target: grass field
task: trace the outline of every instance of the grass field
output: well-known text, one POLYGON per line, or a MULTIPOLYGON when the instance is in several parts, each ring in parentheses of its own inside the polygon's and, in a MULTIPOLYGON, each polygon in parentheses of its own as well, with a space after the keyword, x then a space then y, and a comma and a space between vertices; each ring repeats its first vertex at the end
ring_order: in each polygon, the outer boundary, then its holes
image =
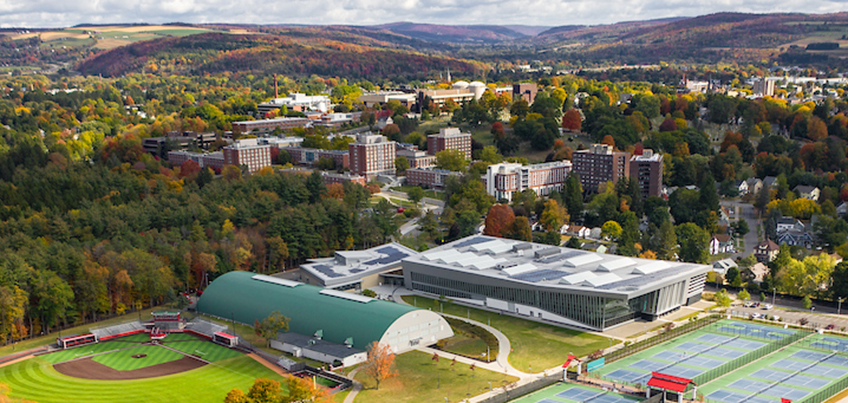
MULTIPOLYGON (((446 351, 470 357, 478 357, 485 356, 487 349, 487 344, 481 339, 460 334, 456 334, 452 337, 445 340, 445 344, 442 349, 446 351)), ((497 354, 496 350, 493 354, 497 354)))
POLYGON ((185 356, 160 346, 152 345, 141 345, 127 349, 113 352, 93 357, 94 361, 105 365, 119 371, 129 371, 178 360, 185 356), (146 357, 140 358, 133 358, 134 355, 146 355, 146 357))
POLYGON ((468 365, 458 363, 452 367, 450 361, 443 359, 438 362, 432 361, 431 356, 417 351, 412 351, 396 357, 395 362, 398 376, 382 381, 379 390, 374 389, 375 383, 361 371, 354 377, 363 384, 364 388, 356 397, 356 402, 379 403, 396 403, 441 402, 447 397, 451 403, 485 392, 490 384, 494 387, 514 382, 516 378, 476 368, 473 372, 468 365))
MULTIPOLYGON (((242 354, 237 351, 221 346, 205 340, 194 338, 194 340, 186 341, 170 342, 166 339, 164 344, 169 347, 188 354, 195 354, 204 359, 211 362, 215 362, 239 356, 242 354)), ((171 335, 167 337, 170 338, 175 335, 171 335)))
POLYGON ((113 342, 105 342, 64 350, 40 356, 40 358, 51 363, 59 363, 74 359, 124 348, 132 347, 135 345, 131 344, 122 343, 111 341, 113 342))
POLYGON ((443 309, 444 313, 465 317, 488 324, 502 332, 510 340, 512 351, 509 357, 509 362, 517 369, 523 371, 530 371, 532 366, 536 368, 532 371, 538 372, 562 364, 570 353, 579 356, 583 356, 600 349, 604 349, 610 346, 610 339, 605 338, 587 333, 539 323, 522 319, 444 302, 441 308, 438 300, 418 296, 404 296, 403 298, 407 303, 416 305, 420 308, 431 309, 436 313, 443 309))
MULTIPOLYGON (((556 395, 565 391, 574 390, 581 390, 596 394, 604 391, 586 386, 569 383, 558 383, 533 393, 511 401, 513 403, 535 403, 545 399, 550 399, 554 401, 565 403, 571 403, 576 401, 557 396, 556 395)), ((638 400, 626 395, 616 393, 608 392, 607 396, 612 397, 616 397, 634 402, 638 400)), ((605 395, 604 399, 608 398, 605 395)))
POLYGON ((54 370, 51 363, 40 358, 34 358, 0 368, 0 381, 10 387, 10 397, 28 399, 43 403, 62 403, 75 402, 98 403, 143 403, 154 402, 161 403, 190 401, 194 403, 220 403, 231 389, 238 388, 247 391, 256 378, 267 378, 282 381, 279 375, 247 356, 241 356, 182 373, 168 376, 129 381, 100 381, 74 378, 63 375, 54 370))

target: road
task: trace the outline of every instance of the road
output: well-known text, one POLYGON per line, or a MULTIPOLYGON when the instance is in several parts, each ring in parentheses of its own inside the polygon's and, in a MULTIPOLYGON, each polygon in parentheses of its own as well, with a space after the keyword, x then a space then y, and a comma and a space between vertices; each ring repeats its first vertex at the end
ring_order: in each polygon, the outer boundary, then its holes
POLYGON ((729 218, 733 219, 744 219, 748 222, 749 231, 744 237, 744 249, 740 248, 736 254, 732 255, 732 258, 748 256, 753 253, 754 249, 759 242, 757 232, 758 222, 753 205, 736 200, 720 201, 721 206, 737 212, 729 218))
POLYGON ((762 305, 758 307, 745 308, 741 306, 735 306, 731 308, 732 311, 741 312, 748 314, 758 313, 771 316, 777 316, 784 319, 784 323, 798 324, 801 319, 807 319, 807 325, 817 329, 822 329, 831 324, 833 324, 836 331, 843 329, 848 329, 848 315, 822 314, 806 310, 797 311, 793 311, 778 309, 765 310, 762 305))

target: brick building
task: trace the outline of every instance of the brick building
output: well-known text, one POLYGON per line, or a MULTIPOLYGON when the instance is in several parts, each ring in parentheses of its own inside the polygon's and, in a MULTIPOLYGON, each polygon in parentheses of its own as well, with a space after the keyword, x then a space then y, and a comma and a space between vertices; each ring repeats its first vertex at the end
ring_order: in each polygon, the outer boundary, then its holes
POLYGON ((621 177, 627 177, 630 173, 629 165, 630 161, 630 154, 626 152, 618 152, 614 151, 612 146, 604 144, 592 144, 588 150, 578 150, 573 153, 573 164, 575 173, 579 175, 582 188, 586 192, 597 192, 600 184, 608 182, 616 183, 621 177))
POLYGON ((280 149, 288 152, 291 157, 293 164, 300 165, 315 165, 321 158, 328 158, 334 160, 336 168, 349 168, 350 164, 349 151, 339 150, 329 150, 309 148, 291 147, 281 147, 280 149))
POLYGON ((174 166, 181 166, 186 161, 191 160, 197 162, 201 168, 208 167, 217 172, 220 172, 224 164, 223 152, 202 153, 183 151, 170 151, 168 154, 168 161, 174 166))
POLYGON ((528 102, 528 104, 532 104, 534 102, 538 89, 537 85, 533 83, 520 83, 513 85, 513 99, 516 100, 522 98, 528 102))
POLYGON ((262 168, 271 166, 271 154, 269 145, 259 144, 256 138, 239 140, 233 144, 223 148, 224 165, 246 166, 249 172, 255 172, 262 168))
POLYGON ((460 172, 451 171, 431 167, 427 168, 413 168, 406 171, 406 184, 414 186, 419 186, 434 189, 441 189, 443 188, 448 177, 453 176, 461 176, 460 172))
POLYGON ((282 130, 288 130, 299 127, 304 127, 311 123, 311 120, 307 118, 276 118, 274 119, 266 119, 250 121, 232 122, 233 133, 245 133, 261 135, 265 134, 266 135, 278 128, 282 130))
POLYGON ((385 136, 366 133, 357 136, 357 142, 349 144, 349 149, 350 169, 352 174, 365 176, 366 180, 370 180, 374 177, 381 175, 395 175, 396 142, 388 140, 385 136))
POLYGON ((630 160, 630 177, 635 179, 639 185, 643 200, 650 196, 660 196, 662 189, 663 158, 662 154, 655 154, 649 149, 644 149, 642 155, 633 155, 630 160))
POLYGON ((538 196, 546 196, 552 192, 561 190, 565 180, 572 168, 571 161, 556 161, 545 163, 525 166, 515 163, 509 163, 493 164, 488 167, 485 179, 488 194, 492 195, 498 200, 504 200, 511 201, 514 194, 527 189, 535 191, 538 196))
POLYGON ((472 140, 471 133, 463 133, 457 128, 453 127, 441 128, 439 133, 427 136, 428 146, 427 150, 429 154, 434 155, 438 152, 449 149, 455 149, 465 154, 465 159, 472 160, 471 146, 472 140))
POLYGON ((335 183, 342 183, 348 182, 358 184, 365 187, 366 181, 365 177, 358 175, 352 175, 348 173, 343 174, 324 172, 322 172, 322 177, 326 186, 335 183))

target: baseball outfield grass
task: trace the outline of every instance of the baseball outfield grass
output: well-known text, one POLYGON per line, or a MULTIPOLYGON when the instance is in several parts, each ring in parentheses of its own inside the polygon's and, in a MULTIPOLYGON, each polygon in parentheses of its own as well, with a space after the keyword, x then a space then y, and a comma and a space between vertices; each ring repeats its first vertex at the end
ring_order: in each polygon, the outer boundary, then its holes
POLYGON ((195 338, 192 340, 175 342, 166 340, 164 345, 187 354, 192 354, 211 362, 215 362, 239 356, 239 352, 210 342, 195 338))
POLYGON ((193 370, 173 375, 137 380, 103 381, 74 378, 59 373, 53 369, 52 363, 37 357, 0 368, 0 382, 9 386, 11 397, 33 400, 42 403, 84 402, 89 403, 136 402, 141 403, 152 402, 161 403, 190 401, 194 403, 207 402, 221 403, 227 393, 235 387, 247 391, 256 378, 267 378, 281 381, 282 377, 249 357, 241 356, 224 360, 193 370))

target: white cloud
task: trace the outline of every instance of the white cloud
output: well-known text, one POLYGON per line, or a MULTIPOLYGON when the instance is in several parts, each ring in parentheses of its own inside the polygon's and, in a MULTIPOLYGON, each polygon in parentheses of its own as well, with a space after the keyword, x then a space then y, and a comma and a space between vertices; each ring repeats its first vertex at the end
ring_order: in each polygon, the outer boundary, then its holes
POLYGON ((294 0, 272 2, 253 0, 230 1, 218 0, 29 0, 0 0, 0 25, 6 27, 59 27, 87 23, 125 23, 210 22, 261 24, 340 24, 365 25, 404 21, 439 24, 515 24, 555 26, 579 24, 590 25, 681 16, 693 16, 725 11, 764 13, 777 12, 836 12, 844 10, 846 2, 835 0, 750 0, 743 2, 736 0, 719 0, 708 2, 693 2, 689 0, 613 0, 609 1, 577 0, 544 1, 540 0, 397 0, 294 0))

